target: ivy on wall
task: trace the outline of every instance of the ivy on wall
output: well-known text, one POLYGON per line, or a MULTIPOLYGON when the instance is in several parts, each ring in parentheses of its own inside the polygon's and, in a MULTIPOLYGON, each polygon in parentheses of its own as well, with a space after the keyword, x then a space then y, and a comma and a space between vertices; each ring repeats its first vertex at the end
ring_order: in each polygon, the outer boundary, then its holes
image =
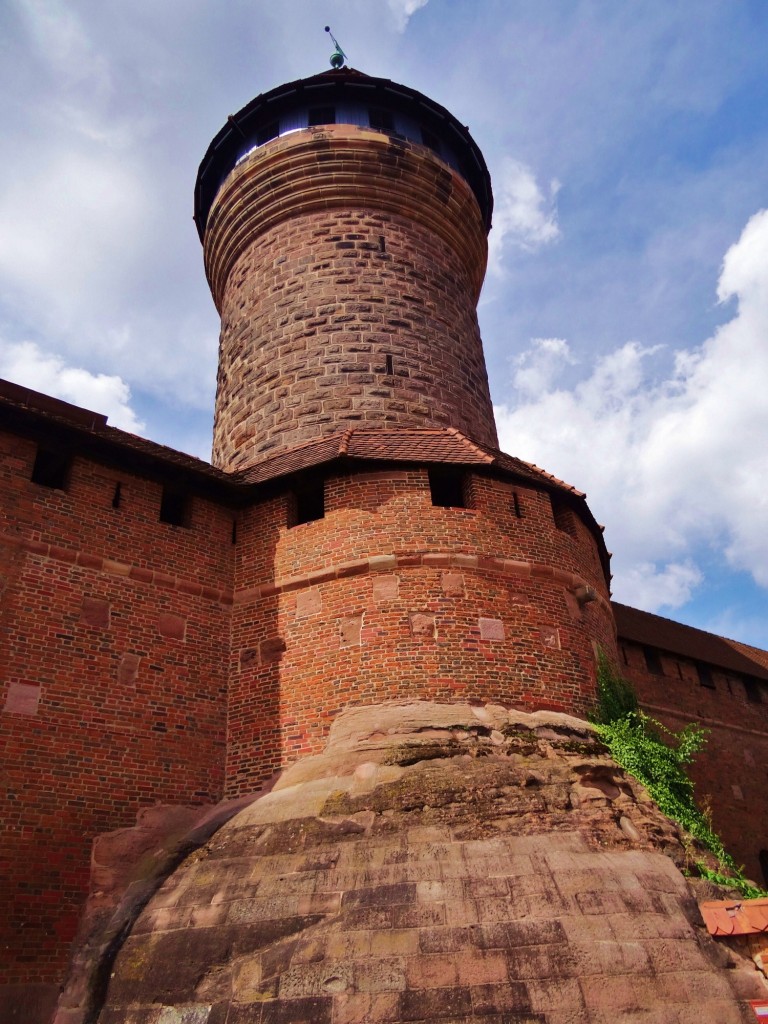
POLYGON ((670 730, 640 710, 636 695, 630 683, 623 678, 605 655, 601 654, 598 665, 598 703, 593 719, 600 735, 617 763, 641 782, 662 812, 680 825, 714 855, 719 866, 714 870, 697 861, 696 867, 701 876, 719 884, 737 889, 745 898, 767 896, 768 892, 755 887, 744 875, 724 846, 721 839, 713 829, 709 816, 697 806, 694 796, 694 785, 686 770, 693 758, 706 745, 707 731, 696 723, 691 723, 678 732, 670 730))

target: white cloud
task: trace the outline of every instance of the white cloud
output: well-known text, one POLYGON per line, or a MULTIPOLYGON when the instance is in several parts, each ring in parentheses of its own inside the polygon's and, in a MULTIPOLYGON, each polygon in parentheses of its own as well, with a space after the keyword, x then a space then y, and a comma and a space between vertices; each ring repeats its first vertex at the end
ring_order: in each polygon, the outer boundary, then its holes
POLYGON ((560 231, 557 221, 556 198, 560 185, 554 179, 544 190, 538 183, 531 169, 520 161, 507 157, 502 162, 501 168, 494 176, 495 205, 492 231, 489 238, 489 266, 492 271, 500 272, 503 253, 506 246, 511 245, 527 251, 533 251, 560 238, 560 231))
POLYGON ((142 230, 137 228, 148 215, 139 177, 109 152, 43 151, 23 176, 8 176, 0 203, 0 219, 4 226, 0 241, 0 271, 6 288, 16 293, 20 301, 37 309, 36 318, 46 316, 46 328, 60 331, 79 318, 84 306, 96 309, 114 300, 137 257, 135 250, 142 230))
POLYGON ((752 216, 739 239, 725 255, 718 290, 720 300, 736 299, 734 317, 697 349, 677 353, 672 372, 661 383, 650 380, 648 366, 652 349, 630 342, 597 359, 586 376, 571 388, 558 387, 559 369, 574 362, 566 341, 537 339, 517 362, 513 380, 519 399, 517 405, 504 404, 497 411, 502 446, 587 490, 593 512, 607 523, 607 539, 617 552, 614 564, 616 597, 647 608, 676 607, 685 602, 703 577, 695 559, 700 546, 718 549, 733 569, 748 571, 759 585, 768 587, 768 405, 764 397, 768 375, 768 210, 752 216))
POLYGON ((16 0, 14 5, 26 29, 33 48, 58 77, 60 85, 78 85, 86 83, 91 91, 107 89, 110 81, 107 60, 98 53, 88 37, 82 23, 70 6, 60 0, 16 0))
POLYGON ((571 355, 567 340, 555 338, 532 339, 530 348, 514 360, 516 367, 514 375, 514 383, 518 392, 529 397, 534 397, 551 388, 563 365, 572 365, 576 362, 571 355))
POLYGON ((43 353, 38 346, 30 342, 21 342, 0 347, 0 377, 96 412, 107 415, 110 425, 135 433, 143 433, 144 426, 130 406, 130 391, 128 386, 120 377, 101 374, 93 374, 81 368, 67 366, 60 357, 43 353))
POLYGON ((388 6, 395 18, 396 25, 399 32, 403 32, 407 26, 410 17, 418 10, 426 6, 429 0, 388 0, 388 6))
POLYGON ((660 608, 677 608, 685 604, 691 597, 695 589, 703 580, 702 572, 689 560, 677 563, 669 563, 660 567, 652 562, 638 562, 630 566, 623 575, 621 587, 627 601, 636 606, 647 609, 656 610, 660 608))

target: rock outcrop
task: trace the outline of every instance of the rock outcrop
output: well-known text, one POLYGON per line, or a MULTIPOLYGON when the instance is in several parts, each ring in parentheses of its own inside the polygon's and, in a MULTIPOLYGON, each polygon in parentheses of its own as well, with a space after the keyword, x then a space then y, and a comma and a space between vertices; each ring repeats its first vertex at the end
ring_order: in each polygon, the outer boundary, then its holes
POLYGON ((716 944, 705 931, 689 884, 679 869, 687 859, 684 837, 654 806, 645 791, 613 762, 589 724, 567 716, 544 712, 528 715, 498 707, 413 703, 350 710, 336 720, 325 754, 305 759, 286 772, 271 792, 239 812, 169 876, 138 918, 115 961, 100 1024, 340 1024, 441 1021, 445 1024, 617 1024, 735 1024, 749 1019, 746 1001, 766 993, 752 962, 716 944))

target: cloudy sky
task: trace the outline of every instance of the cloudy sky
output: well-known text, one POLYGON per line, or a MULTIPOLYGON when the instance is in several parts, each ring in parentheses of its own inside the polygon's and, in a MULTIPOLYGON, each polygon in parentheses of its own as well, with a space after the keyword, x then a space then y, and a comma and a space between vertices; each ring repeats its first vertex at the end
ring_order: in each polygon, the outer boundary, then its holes
POLYGON ((6 0, 0 7, 0 125, 0 375, 109 415, 111 423, 205 458, 209 456, 218 323, 206 286, 191 208, 197 163, 227 116, 273 85, 324 70, 330 50, 323 26, 329 22, 356 69, 408 83, 443 103, 468 125, 487 157, 496 196, 490 267, 479 311, 503 447, 584 489, 614 553, 614 592, 618 600, 768 647, 768 2, 763 0, 350 0, 6 0))

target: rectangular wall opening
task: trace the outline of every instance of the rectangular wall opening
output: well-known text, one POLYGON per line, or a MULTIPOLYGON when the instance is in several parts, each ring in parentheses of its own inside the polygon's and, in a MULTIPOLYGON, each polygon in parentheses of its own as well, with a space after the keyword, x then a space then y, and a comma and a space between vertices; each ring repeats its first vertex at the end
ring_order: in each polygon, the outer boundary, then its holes
POLYGON ((756 679, 748 676, 744 676, 743 681, 746 696, 748 701, 752 703, 762 703, 762 684, 756 679))
POLYGON ((643 651, 647 669, 651 674, 658 675, 664 675, 664 673, 659 651, 652 647, 644 646, 643 651))
POLYGON ((38 448, 32 470, 31 481, 38 485, 53 489, 67 490, 72 462, 72 458, 70 454, 43 448, 38 448))
POLYGON ((716 689, 715 684, 710 667, 710 666, 704 663, 697 662, 696 667, 700 684, 702 686, 709 689, 716 689))
POLYGON ((189 527, 190 523, 190 503, 188 495, 178 489, 168 486, 164 486, 162 491, 159 517, 160 521, 170 525, 189 527))
POLYGON ((429 469, 428 474, 432 504, 439 507, 454 508, 467 508, 464 481, 464 474, 454 469, 439 467, 429 469))
POLYGON ((550 494, 550 500, 554 522, 557 529, 575 538, 577 537, 577 531, 575 515, 574 511, 557 495, 550 494))
POLYGON ((323 519, 325 514, 325 508, 324 481, 321 480, 306 484, 296 489, 293 494, 293 512, 291 519, 290 526, 295 526, 323 519))

